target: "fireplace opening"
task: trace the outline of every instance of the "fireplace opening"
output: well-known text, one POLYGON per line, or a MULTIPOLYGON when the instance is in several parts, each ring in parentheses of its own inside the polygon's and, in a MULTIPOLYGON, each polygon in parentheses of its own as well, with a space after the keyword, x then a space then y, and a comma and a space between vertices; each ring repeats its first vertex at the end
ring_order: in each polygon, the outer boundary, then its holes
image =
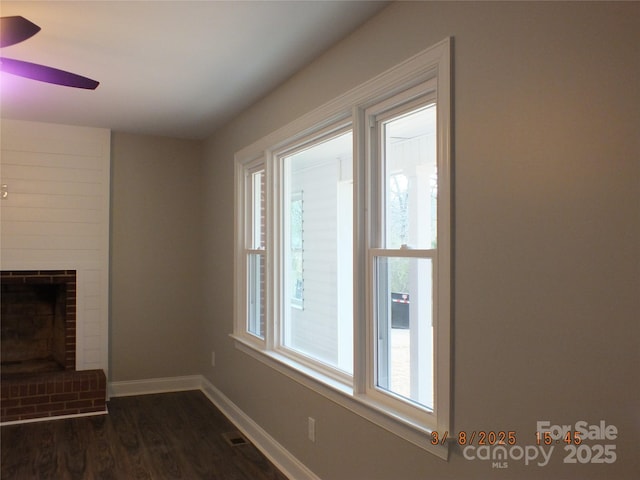
POLYGON ((0 348, 2 373, 7 374, 31 372, 44 372, 64 370, 65 350, 65 331, 66 289, 64 284, 35 285, 24 285, 1 285, 1 344, 0 348))
POLYGON ((29 373, 44 373, 75 369, 76 328, 75 321, 75 294, 76 284, 75 271, 45 271, 29 272, 17 271, 7 272, 3 271, 0 295, 0 370, 3 378, 29 373))

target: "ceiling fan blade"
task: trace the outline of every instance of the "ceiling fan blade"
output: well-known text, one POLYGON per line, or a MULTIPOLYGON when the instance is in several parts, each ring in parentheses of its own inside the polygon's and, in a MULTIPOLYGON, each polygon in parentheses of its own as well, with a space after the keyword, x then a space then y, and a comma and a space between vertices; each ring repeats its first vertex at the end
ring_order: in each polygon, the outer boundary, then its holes
POLYGON ((0 48, 16 44, 30 38, 41 30, 41 28, 23 17, 19 16, 0 17, 0 48))
POLYGON ((76 74, 46 66, 4 57, 0 57, 0 71, 23 77, 48 83, 71 87, 95 90, 100 82, 76 74))

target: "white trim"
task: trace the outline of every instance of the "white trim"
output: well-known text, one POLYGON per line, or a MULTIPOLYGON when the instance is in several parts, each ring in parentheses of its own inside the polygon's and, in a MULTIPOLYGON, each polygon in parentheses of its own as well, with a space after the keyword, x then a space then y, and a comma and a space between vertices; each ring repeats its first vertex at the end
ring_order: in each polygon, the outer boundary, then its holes
POLYGON ((251 442, 259 450, 283 473, 289 478, 298 479, 321 480, 318 477, 242 410, 208 380, 201 375, 194 375, 190 376, 159 378, 117 382, 110 383, 109 387, 113 397, 196 390, 201 391, 215 407, 219 409, 251 442))
MULTIPOLYGON (((365 109, 368 105, 362 103, 377 97, 386 97, 394 95, 397 91, 409 88, 437 76, 438 64, 448 72, 450 52, 450 37, 443 40, 340 96, 260 139, 236 153, 236 160, 260 157, 264 151, 277 149, 281 142, 305 135, 325 126, 338 122, 350 116, 354 105, 365 109)), ((378 103, 380 99, 376 99, 373 103, 378 103)), ((449 94, 449 87, 445 93, 449 94)))
POLYGON ((51 416, 41 417, 30 419, 19 420, 3 422, 0 422, 0 426, 7 426, 11 425, 33 423, 38 422, 58 420, 77 418, 93 416, 104 415, 108 414, 108 408, 105 407, 105 409, 100 411, 75 414, 67 415, 51 416))
POLYGON ((171 377, 115 382, 110 382, 109 387, 110 397, 118 397, 150 394, 175 392, 180 391, 197 390, 201 388, 202 380, 202 375, 191 375, 193 376, 171 377))

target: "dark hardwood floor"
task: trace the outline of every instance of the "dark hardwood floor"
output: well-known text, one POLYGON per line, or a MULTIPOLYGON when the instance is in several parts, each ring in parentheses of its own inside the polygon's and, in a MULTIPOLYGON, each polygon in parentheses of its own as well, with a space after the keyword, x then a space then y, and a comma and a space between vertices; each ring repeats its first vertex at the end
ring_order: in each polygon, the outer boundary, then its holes
POLYGON ((251 443, 231 447, 224 435, 236 431, 235 427, 217 410, 200 391, 114 398, 108 403, 109 415, 2 426, 1 431, 1 480, 52 479, 115 479, 155 479, 287 480, 251 443))

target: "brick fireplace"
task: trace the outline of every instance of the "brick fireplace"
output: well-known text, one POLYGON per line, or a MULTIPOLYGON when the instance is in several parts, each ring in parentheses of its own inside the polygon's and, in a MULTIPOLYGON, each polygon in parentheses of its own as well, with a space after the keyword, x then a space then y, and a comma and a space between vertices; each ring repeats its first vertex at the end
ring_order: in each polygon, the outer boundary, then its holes
POLYGON ((0 389, 1 397, 0 413, 2 422, 105 411, 106 381, 103 370, 76 371, 76 270, 39 270, 35 271, 1 271, 1 383, 0 389))
POLYGON ((76 270, 57 270, 55 271, 7 271, 1 273, 1 342, 2 374, 25 373, 75 369, 76 339, 76 270))

